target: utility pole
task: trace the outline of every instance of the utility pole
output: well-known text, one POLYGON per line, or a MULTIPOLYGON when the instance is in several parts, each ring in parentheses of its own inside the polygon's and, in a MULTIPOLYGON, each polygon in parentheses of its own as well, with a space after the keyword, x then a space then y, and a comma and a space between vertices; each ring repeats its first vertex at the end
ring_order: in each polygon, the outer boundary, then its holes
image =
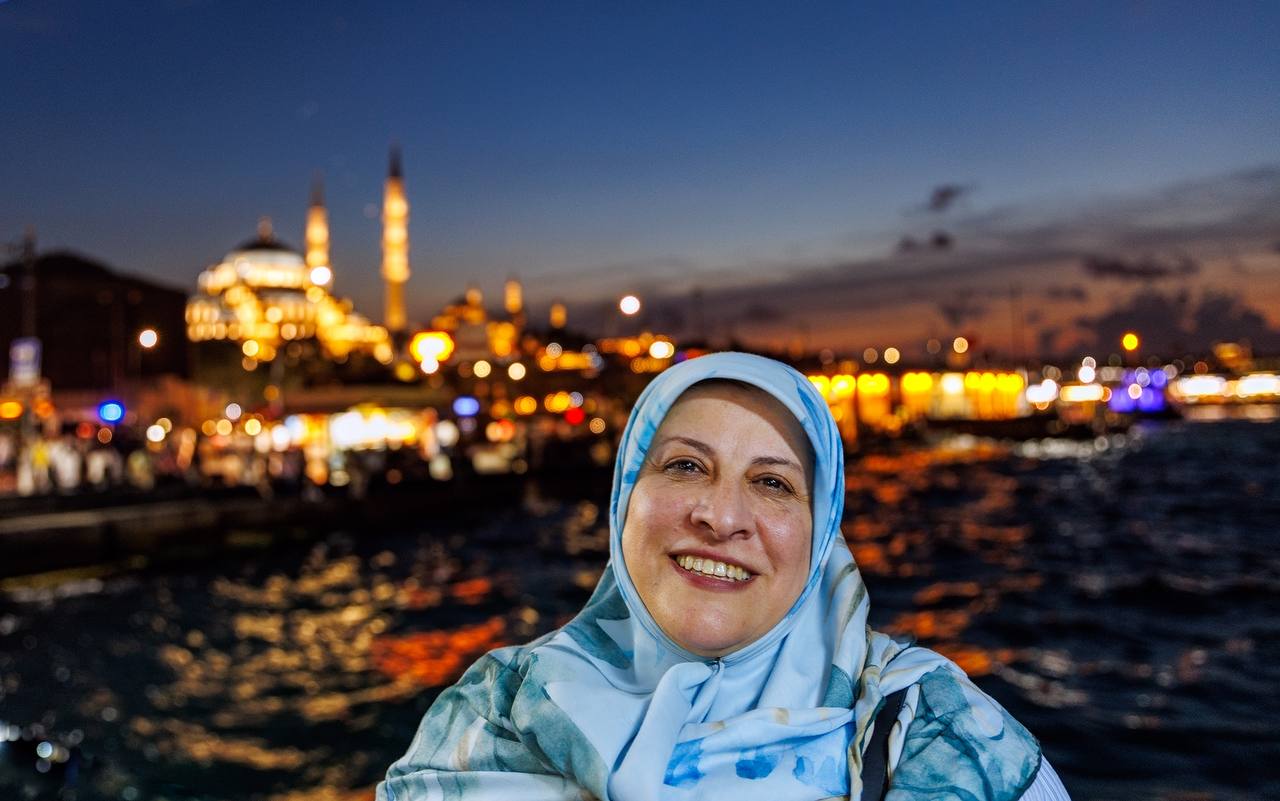
POLYGON ((22 248, 23 271, 22 286, 23 299, 22 320, 22 337, 37 337, 37 316, 35 263, 36 257, 36 235, 34 227, 29 225, 25 231, 22 248))

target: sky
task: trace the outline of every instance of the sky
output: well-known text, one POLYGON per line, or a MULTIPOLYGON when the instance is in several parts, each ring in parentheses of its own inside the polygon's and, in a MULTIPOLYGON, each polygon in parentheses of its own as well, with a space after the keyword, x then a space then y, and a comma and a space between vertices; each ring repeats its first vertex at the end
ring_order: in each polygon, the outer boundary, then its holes
POLYGON ((259 215, 272 216, 278 238, 299 247, 312 177, 321 172, 329 209, 336 291, 374 319, 381 318, 380 204, 390 144, 400 143, 411 213, 408 315, 423 322, 472 283, 497 307, 504 278, 519 276, 534 315, 563 298, 573 323, 611 334, 639 323, 684 335, 844 350, 895 345, 910 355, 929 338, 965 333, 986 349, 1011 354, 1114 347, 1115 330, 1138 326, 1153 347, 1192 349, 1215 338, 1245 337, 1280 353, 1280 5, 1273 3, 886 3, 314 2, 0 0, 0 243, 13 243, 35 225, 41 249, 73 249, 120 269, 194 291, 196 274, 253 235, 259 215), (624 291, 640 293, 646 307, 639 322, 622 321, 610 307, 624 291))

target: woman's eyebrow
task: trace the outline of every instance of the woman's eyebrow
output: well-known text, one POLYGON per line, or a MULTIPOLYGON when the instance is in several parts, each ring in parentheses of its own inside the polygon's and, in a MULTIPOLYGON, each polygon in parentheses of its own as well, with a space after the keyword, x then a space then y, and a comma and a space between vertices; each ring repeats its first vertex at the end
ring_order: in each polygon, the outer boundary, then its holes
MULTIPOLYGON (((709 458, 715 457, 715 451, 710 445, 694 438, 676 435, 667 437, 657 443, 656 448, 671 442, 678 442, 686 445, 698 451, 709 458)), ((752 461, 752 465, 782 466, 791 468, 803 474, 803 468, 794 461, 781 457, 764 455, 755 457, 752 461)))
POLYGON ((752 464, 789 467, 803 474, 804 472, 800 465, 791 460, 779 457, 771 456, 758 456, 752 460, 752 464))
POLYGON ((690 437, 680 436, 670 436, 665 438, 656 445, 660 446, 672 442, 679 442, 693 448, 708 457, 713 457, 715 453, 714 449, 708 444, 690 437))

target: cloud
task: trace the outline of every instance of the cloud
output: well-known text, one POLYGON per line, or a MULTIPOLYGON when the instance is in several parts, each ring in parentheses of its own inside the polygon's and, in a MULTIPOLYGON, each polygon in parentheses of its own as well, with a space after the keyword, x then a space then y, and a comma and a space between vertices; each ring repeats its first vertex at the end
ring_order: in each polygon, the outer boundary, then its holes
POLYGON ((954 205, 961 197, 972 193, 973 189, 972 185, 964 185, 950 183, 939 185, 933 189, 928 200, 925 205, 925 210, 934 213, 941 213, 946 211, 954 205))
POLYGON ((1142 340, 1144 351, 1172 354, 1204 351, 1219 341, 1249 341, 1257 348, 1273 352, 1280 348, 1280 327, 1273 327, 1258 310, 1249 306, 1241 294, 1222 291, 1206 291, 1197 298, 1185 290, 1165 292, 1145 289, 1099 314, 1079 317, 1075 324, 1100 347, 1116 349, 1125 332, 1136 331, 1142 340))
MULTIPOLYGON (((667 302, 690 310, 690 290, 701 286, 704 300, 686 320, 715 339, 762 299, 787 317, 759 321, 751 327, 760 344, 783 343, 806 325, 814 345, 839 347, 944 335, 957 320, 986 334, 987 340, 1010 337, 1010 290, 1022 290, 1021 310, 1029 341, 1052 342, 1053 353, 1088 335, 1074 324, 1083 303, 1096 307, 1110 299, 1105 292, 1063 279, 1074 274, 1111 285, 1128 282, 1234 290, 1250 279, 1229 269, 1228 261, 1239 256, 1254 275, 1280 273, 1280 260, 1274 250, 1280 223, 1280 166, 1266 166, 1178 184, 1131 196, 1089 199, 1070 206, 1035 203, 1003 206, 952 220, 945 232, 965 246, 941 251, 908 236, 891 255, 848 257, 835 253, 823 258, 808 255, 730 263, 668 257, 647 262, 621 262, 546 276, 566 296, 610 298, 642 278, 647 284, 646 309, 667 302), (1032 322, 1032 312, 1044 313, 1037 324, 1032 322), (1093 271, 1080 271, 1088 259, 1093 271)), ((608 315, 610 303, 600 302, 599 313, 608 315)), ((1265 304, 1254 293, 1251 302, 1265 304)), ((574 319, 585 319, 575 307, 574 319)))
POLYGON ((1082 285, 1051 285, 1044 290, 1044 295, 1048 300, 1083 302, 1087 301, 1089 296, 1087 290, 1082 285))
POLYGON ((1196 275, 1200 270, 1200 265, 1194 260, 1184 257, 1175 261, 1163 261, 1153 258, 1126 259, 1118 257, 1086 256, 1080 266, 1086 274, 1099 278, 1110 278, 1147 281, 1164 278, 1196 275))

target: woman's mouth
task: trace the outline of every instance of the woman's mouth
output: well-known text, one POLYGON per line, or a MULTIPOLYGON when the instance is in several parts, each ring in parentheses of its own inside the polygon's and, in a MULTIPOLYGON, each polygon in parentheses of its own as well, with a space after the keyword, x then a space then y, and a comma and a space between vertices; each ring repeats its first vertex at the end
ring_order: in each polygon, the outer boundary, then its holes
POLYGON ((730 582, 749 581, 754 575, 742 567, 729 562, 720 561, 686 554, 672 556, 676 564, 684 570, 698 575, 730 582))

